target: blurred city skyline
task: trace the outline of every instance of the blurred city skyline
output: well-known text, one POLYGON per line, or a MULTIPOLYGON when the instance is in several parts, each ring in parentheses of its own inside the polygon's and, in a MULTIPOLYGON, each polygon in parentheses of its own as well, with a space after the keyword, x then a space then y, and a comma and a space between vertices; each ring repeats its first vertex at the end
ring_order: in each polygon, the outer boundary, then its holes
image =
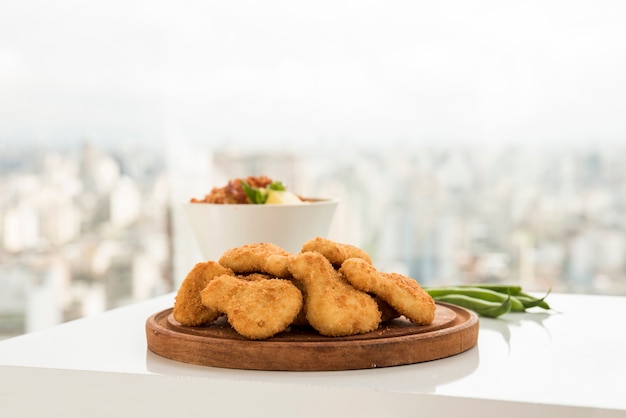
POLYGON ((180 143, 178 147, 157 149, 125 144, 107 149, 86 139, 82 144, 61 150, 37 145, 0 156, 0 334, 20 334, 174 291, 194 264, 202 260, 195 239, 180 204, 236 177, 265 174, 285 182, 292 190, 314 196, 334 196, 341 201, 328 237, 366 249, 379 269, 404 273, 427 285, 484 282, 521 283, 527 290, 613 294, 626 294, 626 167, 623 163, 626 146, 540 148, 519 146, 493 147, 402 147, 383 151, 351 148, 349 153, 264 152, 223 149, 180 143))

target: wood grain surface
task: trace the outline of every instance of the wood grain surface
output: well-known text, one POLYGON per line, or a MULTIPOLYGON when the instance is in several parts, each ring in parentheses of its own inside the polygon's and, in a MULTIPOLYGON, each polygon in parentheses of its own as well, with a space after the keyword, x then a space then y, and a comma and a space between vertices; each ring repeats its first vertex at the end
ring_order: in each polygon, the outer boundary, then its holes
POLYGON ((368 333, 344 337, 325 337, 308 327, 294 327, 271 338, 259 341, 250 340, 233 331, 224 316, 208 326, 190 327, 181 325, 173 317, 171 308, 159 312, 146 319, 147 346, 152 352, 172 360, 198 365, 238 369, 288 371, 319 371, 363 369, 411 364, 440 359, 461 353, 475 346, 478 338, 479 322, 477 314, 457 306, 437 302, 435 319, 431 325, 425 326, 414 325, 403 317, 384 323, 376 330, 368 333))

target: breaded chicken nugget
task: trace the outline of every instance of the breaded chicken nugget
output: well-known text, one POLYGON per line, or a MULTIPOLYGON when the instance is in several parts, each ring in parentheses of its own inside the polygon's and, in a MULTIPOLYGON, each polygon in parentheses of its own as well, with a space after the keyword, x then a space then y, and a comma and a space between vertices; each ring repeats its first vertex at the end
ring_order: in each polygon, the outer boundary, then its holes
POLYGON ((202 303, 209 309, 215 310, 226 314, 230 325, 242 336, 256 340, 268 338, 287 329, 301 310, 303 303, 302 295, 295 285, 288 280, 270 279, 248 281, 229 275, 222 275, 211 281, 201 292, 202 303))
POLYGON ((339 243, 332 240, 320 237, 316 237, 306 242, 301 248, 301 252, 311 251, 320 253, 328 259, 334 267, 338 268, 347 258, 359 258, 364 260, 371 264, 372 261, 369 255, 363 250, 355 246, 349 244, 339 243))
POLYGON ((219 260, 220 264, 229 268, 237 274, 260 273, 266 273, 278 277, 286 277, 290 276, 288 268, 288 260, 293 254, 272 243, 256 243, 244 245, 225 251, 219 260))
POLYGON ((377 328, 382 318, 377 305, 371 296, 350 286, 333 267, 328 259, 318 252, 303 252, 290 259, 289 269, 295 279, 301 281, 306 289, 305 307, 306 317, 310 325, 322 335, 331 336, 345 336, 368 332, 377 328))
POLYGON ((406 276, 396 273, 389 273, 379 272, 374 266, 358 258, 350 258, 343 263, 340 270, 351 285, 360 290, 374 294, 388 303, 397 311, 414 323, 421 325, 428 325, 434 320, 435 310, 435 303, 431 296, 421 288, 418 282, 406 276))
POLYGON ((196 326, 214 321, 220 314, 216 311, 204 306, 201 301, 200 292, 211 280, 218 276, 225 274, 233 275, 234 273, 229 269, 214 261, 197 263, 189 272, 181 284, 176 296, 173 311, 174 319, 183 325, 196 326))

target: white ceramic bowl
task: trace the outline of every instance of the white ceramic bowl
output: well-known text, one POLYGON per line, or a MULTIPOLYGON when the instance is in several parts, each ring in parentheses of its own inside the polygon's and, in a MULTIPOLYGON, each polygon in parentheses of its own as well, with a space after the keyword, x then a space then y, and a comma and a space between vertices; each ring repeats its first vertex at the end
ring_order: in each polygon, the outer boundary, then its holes
POLYGON ((302 204, 231 204, 185 203, 184 207, 203 257, 207 260, 218 260, 225 251, 246 244, 268 242, 275 244, 290 252, 298 253, 305 242, 318 236, 327 238, 338 203, 337 199, 320 199, 302 204))

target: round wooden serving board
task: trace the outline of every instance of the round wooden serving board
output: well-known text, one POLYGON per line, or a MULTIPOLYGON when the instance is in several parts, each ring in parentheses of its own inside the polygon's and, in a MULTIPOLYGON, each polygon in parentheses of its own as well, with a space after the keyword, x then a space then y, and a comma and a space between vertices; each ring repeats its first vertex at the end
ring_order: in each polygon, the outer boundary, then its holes
POLYGON ((147 347, 156 354, 177 361, 199 365, 238 369, 286 371, 322 371, 363 369, 410 364, 440 359, 464 352, 477 344, 479 324, 477 314, 455 305, 437 303, 434 322, 427 326, 419 326, 411 323, 403 317, 384 323, 376 330, 368 333, 344 337, 324 337, 311 328, 292 327, 289 331, 278 334, 266 340, 254 341, 241 336, 232 329, 224 316, 208 326, 196 327, 182 326, 173 317, 171 308, 155 314, 146 321, 147 347))

